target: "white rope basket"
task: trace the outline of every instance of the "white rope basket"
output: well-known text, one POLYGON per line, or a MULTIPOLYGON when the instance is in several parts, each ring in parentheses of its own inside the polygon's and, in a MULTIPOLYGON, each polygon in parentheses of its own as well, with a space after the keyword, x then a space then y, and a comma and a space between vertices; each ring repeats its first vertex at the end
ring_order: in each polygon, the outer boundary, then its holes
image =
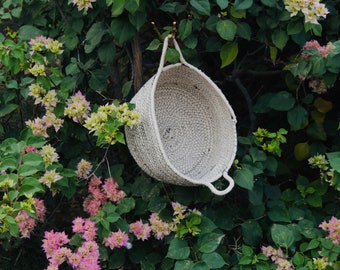
POLYGON ((132 128, 125 127, 127 145, 133 157, 142 170, 157 180, 182 186, 205 185, 216 195, 224 195, 231 191, 234 185, 234 180, 227 174, 235 157, 237 145, 236 124, 236 118, 231 107, 219 88, 203 72, 186 62, 175 39, 173 39, 174 45, 180 56, 180 63, 164 66, 166 53, 168 46, 168 36, 164 41, 160 63, 157 73, 149 80, 145 84, 131 100, 141 117, 141 122, 132 128), (229 183, 225 190, 218 190, 212 183, 223 176, 229 183))

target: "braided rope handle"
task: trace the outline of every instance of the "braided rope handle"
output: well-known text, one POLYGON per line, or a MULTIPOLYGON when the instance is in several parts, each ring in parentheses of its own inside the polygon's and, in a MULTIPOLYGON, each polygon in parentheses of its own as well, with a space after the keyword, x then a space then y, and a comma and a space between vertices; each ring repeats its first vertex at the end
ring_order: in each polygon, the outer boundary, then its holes
POLYGON ((223 176, 228 183, 229 183, 228 187, 223 190, 220 190, 216 189, 213 184, 209 182, 207 183, 202 183, 206 186, 211 190, 211 192, 217 195, 224 195, 230 192, 233 188, 235 184, 234 180, 229 176, 227 171, 224 171, 223 174, 223 176))
MULTIPOLYGON (((169 36, 168 36, 164 39, 162 53, 161 55, 160 62, 156 76, 158 78, 164 67, 165 63, 165 58, 168 47, 169 40, 169 36)), ((185 65, 187 66, 191 66, 184 58, 181 51, 179 46, 175 38, 172 38, 174 45, 175 48, 178 52, 180 56, 180 62, 185 65)))

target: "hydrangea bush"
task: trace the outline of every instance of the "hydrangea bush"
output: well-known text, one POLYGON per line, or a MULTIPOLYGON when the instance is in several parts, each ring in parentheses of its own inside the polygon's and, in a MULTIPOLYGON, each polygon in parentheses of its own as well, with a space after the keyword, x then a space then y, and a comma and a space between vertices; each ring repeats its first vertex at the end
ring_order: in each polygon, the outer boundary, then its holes
MULTIPOLYGON (((315 269, 338 270, 340 266, 340 140, 339 76, 340 70, 339 1, 253 0, 214 1, 210 0, 165 1, 127 0, 74 0, 62 1, 40 0, 5 0, 0 6, 0 269, 173 269, 178 270, 219 269, 248 270, 291 269, 304 270, 315 269), (206 187, 181 187, 163 183, 149 177, 136 164, 125 145, 124 130, 139 124, 141 117, 129 101, 140 88, 157 70, 163 39, 170 34, 176 37, 186 60, 197 66, 216 82, 234 109, 238 119, 238 152, 230 172, 237 186, 226 196, 214 196, 206 187)), ((167 63, 176 63, 179 59, 178 52, 170 46, 166 56, 167 63)), ((221 189, 225 186, 219 179, 214 185, 221 189)))

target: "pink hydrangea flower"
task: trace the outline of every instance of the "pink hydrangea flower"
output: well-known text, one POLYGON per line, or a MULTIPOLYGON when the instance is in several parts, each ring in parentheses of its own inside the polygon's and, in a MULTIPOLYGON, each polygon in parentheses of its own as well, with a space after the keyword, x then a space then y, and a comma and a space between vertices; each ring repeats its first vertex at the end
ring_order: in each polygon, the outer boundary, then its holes
POLYGON ((25 148, 25 152, 28 153, 37 153, 38 151, 36 147, 32 146, 26 146, 25 148))
POLYGON ((81 159, 79 163, 77 164, 77 168, 76 173, 79 178, 86 179, 88 178, 92 169, 92 164, 88 161, 84 159, 81 159))
POLYGON ((83 233, 85 230, 84 226, 85 220, 83 218, 79 217, 78 217, 74 219, 73 218, 72 225, 73 223, 72 227, 72 231, 75 233, 83 233))
POLYGON ((340 219, 335 218, 337 217, 332 216, 330 220, 327 222, 325 221, 323 222, 318 226, 329 233, 328 237, 335 245, 339 245, 340 243, 340 219))
POLYGON ((31 233, 36 225, 36 220, 32 217, 28 215, 25 211, 21 210, 17 215, 15 218, 16 223, 17 222, 22 239, 23 238, 30 238, 31 233))
POLYGON ((36 210, 36 214, 39 222, 44 222, 44 220, 46 212, 46 208, 44 204, 44 201, 40 199, 36 198, 32 199, 34 200, 34 206, 36 210))
POLYGON ((84 227, 83 238, 87 241, 93 241, 95 238, 97 234, 97 229, 96 224, 95 222, 88 219, 86 219, 84 223, 83 229, 84 227))
POLYGON ((84 95, 79 91, 74 95, 72 96, 67 100, 66 105, 67 105, 64 111, 64 115, 68 116, 68 117, 72 118, 73 121, 77 123, 83 123, 88 117, 88 115, 90 111, 90 102, 87 101, 84 95))
POLYGON ((271 246, 266 246, 268 247, 262 246, 261 249, 262 253, 267 257, 272 259, 271 260, 277 265, 277 270, 290 270, 294 269, 294 267, 292 263, 286 259, 284 254, 281 248, 277 249, 276 249, 271 246))
POLYGON ((103 189, 103 191, 107 198, 113 202, 117 203, 121 201, 125 196, 126 195, 124 191, 119 190, 119 186, 117 182, 111 177, 106 179, 102 187, 103 189))
POLYGON ((61 247, 65 245, 70 241, 68 237, 65 232, 55 232, 52 230, 50 231, 45 231, 42 247, 47 256, 47 258, 51 258, 52 255, 54 251, 61 247))
POLYGON ((94 216, 99 212, 102 205, 102 202, 99 200, 94 198, 88 197, 87 196, 84 200, 83 205, 84 211, 86 212, 92 217, 94 216))
POLYGON ((104 245, 108 247, 112 250, 116 248, 120 248, 124 246, 127 246, 128 242, 129 239, 127 234, 119 229, 117 232, 111 232, 111 233, 108 237, 104 238, 104 242, 103 240, 104 245))
POLYGON ((179 215, 184 213, 187 209, 187 207, 177 202, 171 202, 171 205, 174 211, 173 215, 174 214, 175 215, 179 215))
POLYGON ((88 186, 89 195, 85 199, 83 203, 84 210, 92 216, 95 216, 100 210, 102 205, 106 203, 108 199, 116 203, 120 202, 126 195, 124 191, 119 190, 119 187, 117 183, 114 179, 110 177, 105 180, 103 185, 98 176, 92 176, 88 186))
POLYGON ((130 232, 134 234, 138 240, 142 240, 142 241, 146 240, 150 237, 151 229, 150 225, 146 223, 144 224, 141 219, 129 225, 130 229, 130 232))
POLYGON ((31 129, 33 134, 36 135, 40 135, 46 138, 50 137, 49 136, 47 133, 47 128, 50 126, 47 126, 46 122, 41 118, 36 118, 32 121, 33 120, 29 120, 25 122, 27 126, 31 129))
POLYGON ((158 213, 153 213, 150 215, 149 222, 150 222, 152 231, 156 239, 160 240, 171 233, 170 227, 168 223, 161 220, 158 213))

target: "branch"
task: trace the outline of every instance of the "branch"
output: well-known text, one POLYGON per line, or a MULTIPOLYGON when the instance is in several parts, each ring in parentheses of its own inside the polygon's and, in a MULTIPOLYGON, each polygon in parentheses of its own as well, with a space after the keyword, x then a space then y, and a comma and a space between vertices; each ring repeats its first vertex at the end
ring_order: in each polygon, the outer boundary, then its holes
POLYGON ((143 72, 142 57, 142 52, 140 47, 139 36, 137 35, 131 40, 132 58, 132 75, 134 90, 136 94, 142 85, 142 76, 143 72))

